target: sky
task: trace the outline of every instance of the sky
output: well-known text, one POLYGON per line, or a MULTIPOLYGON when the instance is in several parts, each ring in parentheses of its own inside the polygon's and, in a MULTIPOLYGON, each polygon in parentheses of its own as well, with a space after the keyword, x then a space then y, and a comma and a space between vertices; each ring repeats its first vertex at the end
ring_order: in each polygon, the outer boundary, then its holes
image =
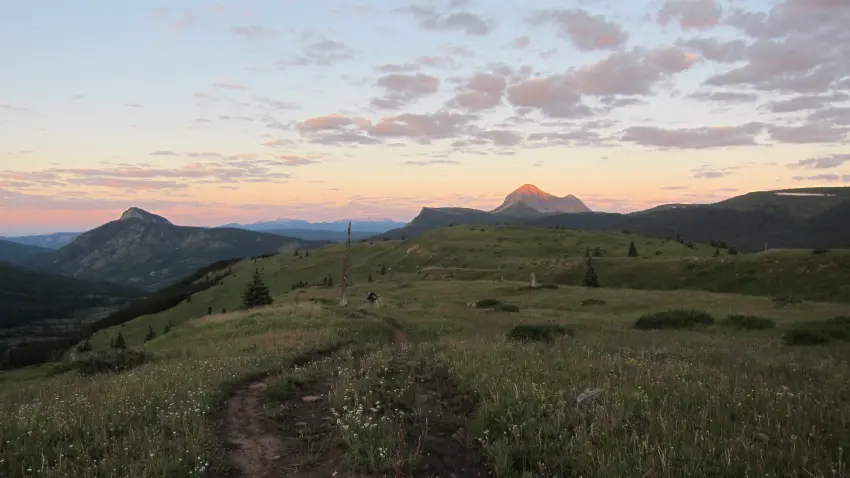
POLYGON ((177 224, 205 226, 286 218, 316 221, 371 218, 412 219, 423 206, 461 206, 493 210, 511 190, 529 182, 556 196, 577 195, 593 210, 627 212, 662 204, 713 202, 750 191, 797 187, 850 185, 850 3, 846 0, 540 0, 350 1, 346 0, 126 1, 43 2, 7 0, 0 16, 0 235, 84 230, 115 219, 132 205, 165 216, 177 224))

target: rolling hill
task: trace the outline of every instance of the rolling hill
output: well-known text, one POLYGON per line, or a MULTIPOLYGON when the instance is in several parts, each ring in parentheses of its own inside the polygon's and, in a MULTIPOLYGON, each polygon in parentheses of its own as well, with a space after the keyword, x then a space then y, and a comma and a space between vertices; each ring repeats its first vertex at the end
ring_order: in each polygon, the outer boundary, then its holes
MULTIPOLYGON (((809 188, 754 192, 712 204, 666 205, 628 214, 593 212, 531 215, 527 214, 502 214, 471 209, 451 208, 423 208, 419 215, 403 228, 392 230, 375 237, 388 239, 415 238, 428 231, 449 225, 511 224, 519 226, 546 227, 587 230, 616 231, 626 230, 657 238, 681 238, 697 242, 724 241, 744 250, 763 250, 765 246, 785 248, 837 248, 850 247, 850 227, 844 218, 850 208, 850 187, 833 188, 809 188)), ((510 207, 502 210, 509 213, 510 207)))
POLYGON ((308 249, 323 245, 328 242, 302 240, 290 237, 231 228, 207 228, 175 226, 165 219, 137 208, 132 208, 123 214, 121 219, 110 222, 80 235, 70 244, 52 253, 35 256, 27 265, 42 271, 52 272, 76 278, 107 281, 151 290, 155 290, 173 283, 202 267, 220 260, 272 254, 297 249, 308 249))
POLYGON ((0 237, 0 240, 4 240, 20 244, 24 244, 54 250, 58 249, 70 243, 76 237, 81 233, 79 232, 59 232, 50 234, 34 235, 7 237, 0 237))
POLYGON ((0 239, 0 261, 20 265, 27 263, 32 257, 51 252, 49 249, 32 245, 23 244, 4 239, 0 239))

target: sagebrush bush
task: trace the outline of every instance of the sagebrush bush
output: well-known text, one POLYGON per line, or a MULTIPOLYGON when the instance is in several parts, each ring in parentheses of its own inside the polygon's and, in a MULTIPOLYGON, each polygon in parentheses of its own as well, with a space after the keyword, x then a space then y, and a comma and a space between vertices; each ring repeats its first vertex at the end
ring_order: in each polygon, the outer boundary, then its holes
POLYGON ((78 370, 81 375, 92 375, 102 373, 120 373, 137 367, 147 362, 152 358, 150 354, 145 352, 132 349, 118 349, 92 354, 76 363, 78 370))
POLYGON ((755 316, 747 315, 733 314, 720 322, 721 325, 737 329, 750 330, 760 330, 774 328, 776 325, 773 320, 755 316))
POLYGON ((501 304, 501 300, 491 299, 483 299, 476 302, 476 308, 492 308, 501 304))
POLYGON ((784 339, 787 345, 797 345, 820 344, 829 342, 833 340, 850 341, 850 316, 840 316, 835 318, 819 321, 813 321, 800 324, 785 332, 784 339))
POLYGON ((500 304, 495 307, 495 310, 505 312, 519 312, 520 310, 521 309, 517 306, 512 304, 500 304))
POLYGON ((524 324, 513 327, 507 334, 507 338, 511 340, 521 341, 553 342, 557 337, 566 336, 573 336, 575 333, 573 329, 559 325, 553 324, 524 324))
POLYGON ((796 304, 801 302, 800 300, 792 296, 788 295, 782 295, 780 296, 773 297, 772 301, 776 307, 784 307, 789 305, 796 304))
POLYGON ((677 329, 690 328, 701 325, 713 325, 714 319, 708 312, 684 309, 674 309, 645 315, 639 318, 634 325, 635 328, 643 330, 658 329, 677 329))
POLYGON ((591 298, 590 299, 586 299, 581 302, 581 306, 585 306, 604 305, 608 303, 604 300, 591 298))

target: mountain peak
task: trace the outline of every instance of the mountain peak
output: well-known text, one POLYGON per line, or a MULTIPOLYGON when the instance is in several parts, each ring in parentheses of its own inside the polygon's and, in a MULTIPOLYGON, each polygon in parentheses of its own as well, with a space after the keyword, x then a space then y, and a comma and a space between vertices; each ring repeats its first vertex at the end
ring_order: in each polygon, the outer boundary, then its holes
POLYGON ((590 210, 583 202, 573 195, 569 195, 564 197, 558 197, 544 191, 532 184, 524 184, 506 196, 502 205, 494 210, 495 213, 508 212, 512 214, 517 214, 526 215, 535 211, 539 213, 567 213, 590 212, 590 210), (518 205, 525 206, 517 208, 518 205))
POLYGON ((516 193, 536 195, 539 195, 552 196, 536 186, 532 184, 524 184, 513 191, 512 194, 516 193))
POLYGON ((129 220, 136 219, 151 223, 172 225, 172 223, 162 216, 156 215, 137 207, 132 207, 128 209, 121 215, 120 220, 124 221, 129 220))

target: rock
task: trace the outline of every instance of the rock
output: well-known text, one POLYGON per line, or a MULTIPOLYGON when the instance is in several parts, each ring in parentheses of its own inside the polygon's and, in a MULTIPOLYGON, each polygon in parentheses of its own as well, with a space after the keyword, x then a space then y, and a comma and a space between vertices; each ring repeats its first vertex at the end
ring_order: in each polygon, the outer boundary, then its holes
POLYGON ((302 402, 307 403, 313 403, 318 402, 322 400, 322 396, 303 396, 302 398, 302 402))
POLYGON ((583 392, 576 397, 575 403, 578 405, 589 404, 597 400, 598 398, 604 390, 600 388, 596 389, 592 389, 588 388, 583 392))

